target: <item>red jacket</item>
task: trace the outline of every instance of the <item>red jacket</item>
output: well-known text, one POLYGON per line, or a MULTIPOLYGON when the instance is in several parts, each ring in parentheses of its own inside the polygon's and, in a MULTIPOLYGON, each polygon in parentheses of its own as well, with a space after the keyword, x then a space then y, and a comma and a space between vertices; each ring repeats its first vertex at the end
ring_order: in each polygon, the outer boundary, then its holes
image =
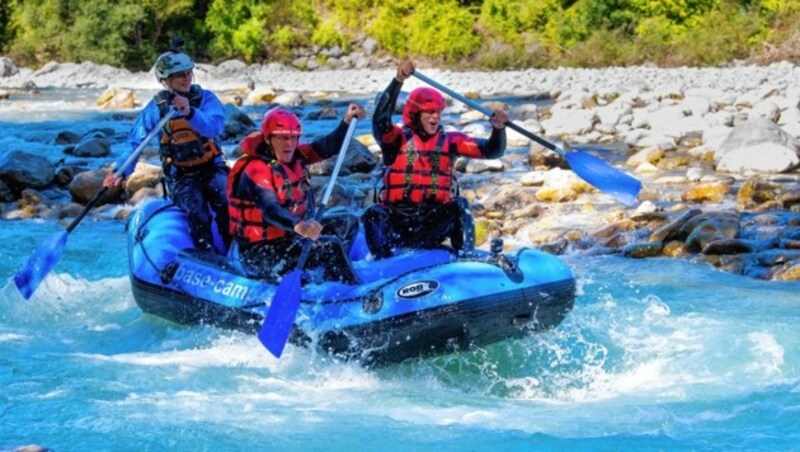
POLYGON ((306 218, 309 194, 310 180, 306 167, 311 164, 319 162, 337 154, 346 135, 348 125, 342 121, 333 132, 310 143, 300 143, 297 148, 290 163, 284 164, 275 159, 271 149, 264 141, 262 132, 255 132, 244 139, 241 144, 244 156, 236 162, 228 177, 227 186, 230 220, 229 230, 233 238, 249 243, 272 240, 291 234, 295 225, 306 218))
POLYGON ((236 162, 228 178, 227 191, 229 200, 230 232, 232 236, 251 243, 275 239, 286 236, 296 223, 306 217, 307 195, 310 184, 306 164, 324 160, 313 151, 309 144, 300 144, 291 163, 285 164, 273 158, 269 159, 268 149, 260 133, 254 133, 243 140, 242 145, 244 156, 236 162), (242 185, 249 185, 248 189, 242 185))

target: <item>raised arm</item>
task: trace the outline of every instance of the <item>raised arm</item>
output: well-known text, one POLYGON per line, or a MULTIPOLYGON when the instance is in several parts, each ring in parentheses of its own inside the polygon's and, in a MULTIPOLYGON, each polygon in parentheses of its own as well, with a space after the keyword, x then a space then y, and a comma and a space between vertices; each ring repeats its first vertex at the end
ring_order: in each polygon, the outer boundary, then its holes
POLYGON ((348 107, 344 118, 332 132, 327 135, 317 139, 308 144, 304 143, 298 146, 298 151, 303 157, 305 162, 309 164, 324 160, 338 154, 341 148, 343 142, 347 134, 348 126, 353 118, 365 118, 366 112, 359 104, 351 103, 348 107))

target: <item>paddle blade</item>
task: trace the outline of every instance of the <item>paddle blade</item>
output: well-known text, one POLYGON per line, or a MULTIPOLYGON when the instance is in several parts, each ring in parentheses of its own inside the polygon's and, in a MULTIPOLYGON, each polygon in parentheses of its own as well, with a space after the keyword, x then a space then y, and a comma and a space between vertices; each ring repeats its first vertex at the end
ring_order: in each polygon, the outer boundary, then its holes
POLYGON ((258 335, 259 340, 275 357, 280 358, 294 323, 296 315, 300 305, 301 291, 301 270, 296 269, 290 273, 284 276, 277 288, 271 304, 258 335))
POLYGON ((607 193, 626 205, 631 206, 636 202, 638 194, 641 188, 641 182, 627 173, 616 168, 602 160, 588 153, 574 151, 565 153, 565 158, 573 172, 590 184, 602 191, 607 193))
POLYGON ((51 236, 39 246, 29 258, 25 265, 14 277, 14 281, 19 291, 27 301, 32 295, 41 282, 52 269, 60 259, 63 250, 66 244, 68 234, 65 230, 51 236))

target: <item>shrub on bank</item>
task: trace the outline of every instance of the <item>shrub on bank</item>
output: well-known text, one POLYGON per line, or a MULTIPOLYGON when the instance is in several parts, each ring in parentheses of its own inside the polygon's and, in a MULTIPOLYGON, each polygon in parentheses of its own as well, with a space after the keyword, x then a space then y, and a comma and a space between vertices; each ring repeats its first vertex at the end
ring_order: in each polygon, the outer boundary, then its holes
POLYGON ((80 62, 88 60, 136 69, 147 69, 175 33, 185 37, 188 51, 199 61, 215 62, 236 58, 251 62, 290 62, 303 47, 339 47, 348 51, 367 37, 375 38, 383 52, 396 57, 413 57, 452 67, 477 67, 493 69, 531 67, 580 66, 590 67, 641 64, 708 66, 744 59, 761 63, 782 59, 800 61, 795 44, 800 38, 795 24, 800 20, 800 3, 795 0, 542 0, 446 0, 442 2, 407 0, 384 2, 373 0, 97 0, 88 2, 68 0, 10 0, 0 4, 0 50, 22 65, 37 66, 51 60, 80 62))

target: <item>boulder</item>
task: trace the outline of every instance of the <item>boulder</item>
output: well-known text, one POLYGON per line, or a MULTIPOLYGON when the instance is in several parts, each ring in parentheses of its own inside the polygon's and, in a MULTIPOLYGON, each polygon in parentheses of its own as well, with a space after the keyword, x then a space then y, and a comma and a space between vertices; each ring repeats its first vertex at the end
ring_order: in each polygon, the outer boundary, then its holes
POLYGON ((50 161, 43 157, 17 150, 13 150, 5 155, 0 156, 0 178, 16 195, 26 188, 43 189, 50 185, 53 181, 55 177, 54 166, 50 161))

